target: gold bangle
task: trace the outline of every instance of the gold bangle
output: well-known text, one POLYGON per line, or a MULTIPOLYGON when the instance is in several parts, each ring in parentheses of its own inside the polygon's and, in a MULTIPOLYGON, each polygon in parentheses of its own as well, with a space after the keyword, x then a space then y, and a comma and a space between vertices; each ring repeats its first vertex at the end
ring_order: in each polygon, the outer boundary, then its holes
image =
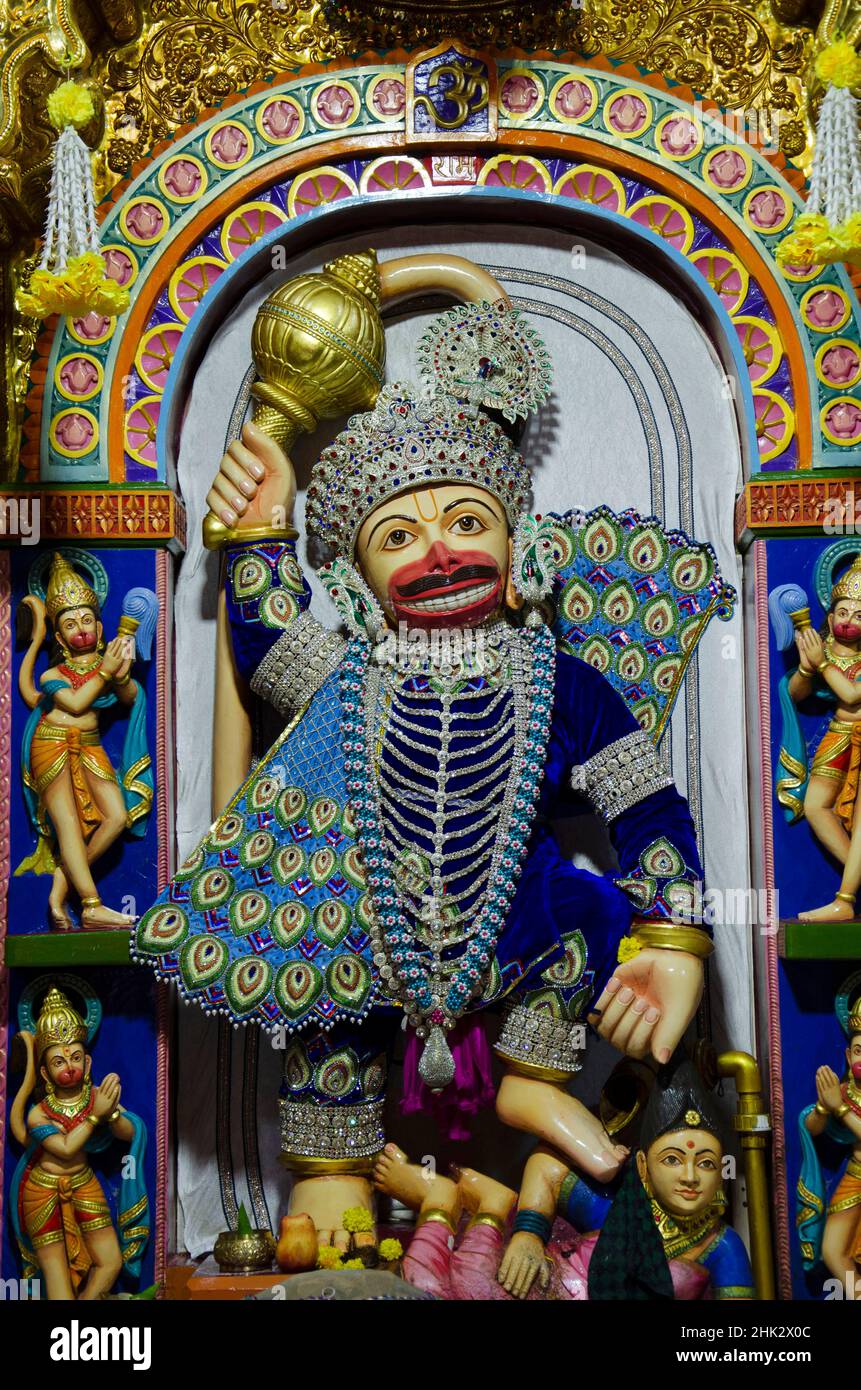
POLYGON ((495 1051, 507 1070, 517 1075, 536 1080, 558 1087, 567 1087, 568 1083, 573 1079, 574 1073, 534 1063, 524 1061, 509 1056, 497 1047, 493 1047, 495 1051))
POLYGON ((106 1123, 110 1125, 114 1124, 120 1117, 122 1113, 121 1108, 118 1106, 107 1118, 106 1123))
POLYGON ((204 519, 202 530, 204 547, 208 550, 222 549, 230 545, 248 543, 264 540, 290 540, 298 537, 298 532, 291 526, 278 527, 267 525, 227 527, 211 510, 204 519))
POLYGON ((851 1107, 844 1101, 837 1109, 834 1113, 838 1119, 842 1119, 850 1111, 851 1107))
POLYGON ((121 678, 113 678, 113 683, 115 687, 121 687, 126 685, 131 680, 130 673, 127 672, 125 676, 121 678))
POLYGON ((635 926, 631 933, 632 937, 647 947, 684 951, 704 960, 713 953, 714 945, 707 933, 700 928, 687 926, 669 926, 644 924, 635 926))
POLYGON ((813 678, 815 673, 813 671, 806 668, 801 664, 797 668, 797 674, 808 679, 813 678))
POLYGON ((99 1126, 101 1122, 100 1118, 95 1116, 95 1115, 91 1113, 86 1116, 86 1120, 95 1128, 99 1126))
POLYGON ((842 901, 854 906, 856 899, 856 894, 852 893, 852 894, 841 891, 835 891, 835 899, 842 901))
POLYGON ((815 1112, 821 1116, 826 1118, 830 1117, 831 1111, 820 1101, 818 1099, 814 1107, 815 1112))
POLYGON ((834 663, 825 658, 817 667, 817 671, 820 673, 824 673, 827 668, 834 663))
POLYGON ((373 1172, 377 1156, 333 1159, 282 1152, 278 1160, 287 1170, 296 1173, 299 1178, 307 1178, 319 1176, 333 1176, 345 1174, 365 1177, 370 1176, 373 1172))
POLYGON ((506 1226, 504 1221, 499 1217, 490 1213, 479 1213, 470 1221, 467 1229, 471 1229, 476 1226, 481 1225, 487 1225, 498 1231, 501 1236, 505 1234, 506 1226))
POLYGON ((456 1233, 456 1225, 452 1216, 447 1212, 440 1208, 432 1208, 420 1214, 417 1224, 417 1229, 427 1223, 438 1223, 446 1225, 453 1235, 456 1233))

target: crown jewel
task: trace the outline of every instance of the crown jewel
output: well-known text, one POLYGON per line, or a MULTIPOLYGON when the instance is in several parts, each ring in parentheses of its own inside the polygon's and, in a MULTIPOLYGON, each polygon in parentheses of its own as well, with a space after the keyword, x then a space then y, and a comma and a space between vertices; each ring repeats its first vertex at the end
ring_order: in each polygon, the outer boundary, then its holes
POLYGON ((70 609, 85 608, 98 609, 98 600, 94 591, 77 573, 65 557, 58 552, 53 557, 46 593, 46 611, 49 619, 53 625, 61 613, 70 609))
POLYGON ((861 600, 861 555, 859 555, 837 583, 832 588, 832 605, 840 600, 861 600))
POLYGON ((848 1029, 850 1034, 857 1033, 861 1033, 861 997, 859 997, 849 1014, 848 1021, 848 1029))
POLYGON ((73 1043, 85 1041, 87 1037, 87 1026, 83 1019, 71 1005, 67 998, 57 988, 53 987, 47 993, 38 1017, 35 1036, 37 1057, 40 1061, 47 1048, 53 1045, 67 1046, 73 1043))
POLYGON ((351 560, 357 535, 363 520, 386 498, 432 483, 466 482, 487 490, 503 504, 513 530, 530 497, 530 479, 525 463, 501 426, 485 414, 480 407, 495 408, 511 420, 537 408, 547 397, 553 380, 549 357, 540 338, 515 311, 484 305, 460 306, 439 318, 421 341, 418 357, 425 386, 423 393, 407 382, 383 386, 373 411, 352 417, 344 430, 316 463, 307 496, 306 520, 309 528, 341 555, 351 560))

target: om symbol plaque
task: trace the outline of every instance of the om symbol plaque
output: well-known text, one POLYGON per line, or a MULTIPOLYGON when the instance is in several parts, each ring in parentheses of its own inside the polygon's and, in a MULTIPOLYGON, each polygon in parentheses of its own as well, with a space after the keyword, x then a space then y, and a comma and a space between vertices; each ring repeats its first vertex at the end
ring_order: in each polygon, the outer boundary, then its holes
POLYGON ((436 144, 442 141, 492 141, 496 138, 498 86, 496 65, 490 57, 466 48, 455 41, 448 41, 413 61, 407 67, 407 141, 425 142, 431 136, 436 144))

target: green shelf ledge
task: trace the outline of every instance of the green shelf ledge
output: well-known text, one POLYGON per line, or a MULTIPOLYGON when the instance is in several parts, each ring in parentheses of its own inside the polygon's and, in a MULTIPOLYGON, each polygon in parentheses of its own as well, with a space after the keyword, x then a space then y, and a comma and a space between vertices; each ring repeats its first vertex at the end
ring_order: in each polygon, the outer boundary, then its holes
POLYGON ((8 967, 56 967, 90 965, 104 965, 111 966, 131 964, 129 952, 130 932, 117 930, 48 932, 7 935, 5 941, 5 962, 8 967))
POLYGON ((823 960, 852 961, 861 960, 861 921, 844 922, 827 924, 805 922, 794 919, 780 922, 778 944, 780 957, 787 960, 823 960))

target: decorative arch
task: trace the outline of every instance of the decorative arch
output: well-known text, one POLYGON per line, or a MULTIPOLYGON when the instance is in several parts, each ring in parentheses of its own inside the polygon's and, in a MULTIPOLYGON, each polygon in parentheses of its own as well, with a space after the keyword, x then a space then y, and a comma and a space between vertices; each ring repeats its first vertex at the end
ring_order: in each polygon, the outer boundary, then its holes
POLYGON ((790 179, 763 150, 740 140, 718 113, 691 104, 682 89, 659 91, 631 69, 576 65, 538 56, 500 61, 498 131, 491 140, 467 133, 466 143, 435 146, 432 134, 409 142, 406 62, 372 60, 348 72, 309 70, 251 90, 154 153, 152 160, 114 196, 103 221, 104 256, 110 273, 135 289, 130 310, 119 320, 82 319, 58 323, 45 360, 34 367, 29 440, 23 459, 30 479, 54 482, 144 485, 168 483, 160 418, 172 368, 203 304, 214 305, 241 283, 240 266, 278 239, 290 239, 321 217, 358 216, 381 200, 469 198, 479 214, 484 199, 533 201, 552 218, 568 217, 632 237, 665 262, 677 281, 697 286, 721 329, 729 357, 747 368, 741 399, 753 473, 786 472, 861 463, 861 337, 858 305, 843 267, 778 267, 774 251, 803 205, 790 179))

